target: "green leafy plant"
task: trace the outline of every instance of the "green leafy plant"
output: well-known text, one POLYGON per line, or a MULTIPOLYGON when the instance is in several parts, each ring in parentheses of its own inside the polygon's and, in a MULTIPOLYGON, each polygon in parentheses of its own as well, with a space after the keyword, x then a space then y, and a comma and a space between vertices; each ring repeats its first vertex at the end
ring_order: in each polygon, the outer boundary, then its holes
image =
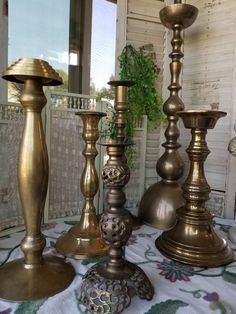
MULTIPOLYGON (((120 65, 120 80, 132 80, 135 84, 128 89, 128 109, 126 115, 126 127, 125 131, 126 137, 125 141, 132 144, 135 128, 144 115, 146 115, 148 120, 148 129, 151 130, 157 128, 164 119, 162 111, 162 100, 156 88, 156 83, 158 75, 158 70, 153 59, 155 53, 145 54, 142 50, 137 50, 132 45, 128 45, 123 48, 121 55, 118 58, 120 65)), ((116 135, 115 116, 115 112, 111 110, 111 115, 108 121, 108 125, 101 135, 115 139, 116 135)), ((133 167, 136 152, 132 146, 126 149, 126 154, 127 160, 130 166, 133 167)), ((104 98, 104 93, 100 95, 104 98)))
POLYGON ((142 50, 137 50, 131 45, 126 45, 119 57, 120 67, 120 80, 131 80, 135 82, 135 84, 129 88, 128 97, 127 125, 126 132, 127 141, 133 138, 134 132, 137 122, 141 120, 143 115, 146 115, 148 119, 148 129, 154 129, 163 121, 162 104, 162 100, 156 88, 156 84, 158 72, 154 62, 150 55, 142 53, 142 50))

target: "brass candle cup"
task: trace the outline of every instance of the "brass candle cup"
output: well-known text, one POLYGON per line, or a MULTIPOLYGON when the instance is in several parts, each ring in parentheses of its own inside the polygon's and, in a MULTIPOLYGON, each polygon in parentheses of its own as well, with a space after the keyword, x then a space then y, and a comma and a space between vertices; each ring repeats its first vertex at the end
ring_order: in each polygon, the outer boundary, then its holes
POLYGON ((191 26, 194 22, 197 16, 198 12, 197 8, 191 5, 181 3, 181 1, 175 1, 175 3, 164 7, 160 12, 160 18, 163 25, 168 28, 173 30, 173 37, 171 42, 172 46, 172 51, 169 56, 172 60, 170 65, 171 79, 171 83, 168 88, 170 91, 170 96, 163 105, 163 111, 167 117, 168 125, 165 132, 166 142, 161 145, 166 149, 164 153, 157 162, 156 166, 157 174, 163 179, 149 187, 145 192, 140 203, 138 217, 144 222, 160 229, 167 230, 174 226, 176 222, 176 209, 180 207, 184 204, 184 200, 181 187, 178 181, 183 176, 184 165, 178 151, 180 145, 177 141, 179 137, 179 130, 177 125, 178 121, 177 111, 184 110, 184 104, 178 94, 182 87, 179 82, 179 79, 182 68, 182 64, 181 60, 184 55, 182 51, 183 40, 181 34, 182 30, 191 26))
POLYGON ((210 187, 206 180, 204 170, 204 163, 207 157, 210 152, 205 139, 208 129, 213 129, 218 119, 226 115, 225 112, 209 110, 190 110, 177 113, 182 119, 186 128, 191 129, 192 139, 187 150, 190 161, 190 168, 188 176, 183 186, 183 194, 187 204, 177 210, 177 224, 170 230, 163 232, 161 236, 156 240, 156 247, 166 256, 180 262, 202 267, 215 267, 227 264, 233 260, 233 253, 226 241, 214 231, 212 220, 212 216, 205 206, 205 202, 209 199, 210 187))
POLYGON ((98 190, 99 183, 98 181, 98 177, 95 165, 95 159, 98 153, 96 147, 96 142, 99 137, 99 133, 98 126, 100 119, 107 115, 104 113, 93 111, 84 111, 77 113, 83 121, 83 132, 82 136, 85 143, 83 154, 85 158, 85 166, 81 178, 81 191, 84 197, 84 205, 81 212, 81 217, 79 223, 74 226, 66 233, 59 237, 56 243, 56 247, 57 251, 66 256, 78 259, 92 258, 106 255, 108 249, 104 242, 102 241, 97 219, 96 214, 96 209, 94 205, 94 198, 98 190))
POLYGON ((52 256, 43 256, 42 254, 46 241, 41 232, 41 223, 46 196, 48 183, 48 156, 41 116, 41 112, 46 103, 46 99, 42 87, 44 85, 60 85, 62 81, 57 72, 54 71, 48 63, 42 60, 25 58, 20 59, 9 67, 3 74, 3 78, 9 81, 25 84, 20 100, 26 112, 24 126, 23 137, 20 145, 18 169, 18 175, 19 191, 22 204, 24 218, 26 229, 26 234, 21 244, 21 248, 24 254, 24 258, 12 261, 0 267, 0 298, 15 301, 21 301, 38 299, 51 296, 63 290, 69 286, 75 276, 75 272, 71 264, 58 257, 52 256))

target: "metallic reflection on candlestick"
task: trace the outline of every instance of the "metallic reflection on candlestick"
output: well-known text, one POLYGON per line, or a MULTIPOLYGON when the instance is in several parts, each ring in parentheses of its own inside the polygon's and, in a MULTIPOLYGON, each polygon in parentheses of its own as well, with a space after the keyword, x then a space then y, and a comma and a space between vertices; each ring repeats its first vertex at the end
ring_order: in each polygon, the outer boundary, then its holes
POLYGON ((100 226, 102 237, 106 244, 109 245, 108 259, 108 263, 99 263, 90 268, 84 277, 80 291, 80 301, 85 305, 87 309, 93 313, 119 313, 124 309, 129 306, 132 297, 135 293, 142 299, 152 300, 154 291, 150 282, 143 270, 137 266, 125 260, 123 248, 130 236, 132 231, 132 224, 131 217, 128 211, 123 207, 126 201, 125 194, 122 189, 129 179, 130 174, 128 166, 123 157, 124 155, 125 145, 122 143, 106 143, 109 159, 103 169, 102 176, 105 184, 109 190, 106 197, 107 202, 109 206, 108 210, 102 215, 100 222, 100 226))
POLYGON ((215 233, 212 224, 212 216, 205 207, 205 203, 209 198, 210 188, 206 180, 204 170, 204 163, 210 151, 209 150, 205 138, 207 133, 207 129, 213 129, 218 119, 226 115, 226 112, 216 111, 203 111, 205 110, 183 111, 178 113, 183 120, 185 127, 191 129, 192 139, 187 151, 190 161, 190 167, 189 174, 183 186, 183 194, 186 201, 186 205, 178 209, 177 223, 172 229, 163 233, 156 241, 157 248, 165 255, 170 258, 178 261, 196 266, 207 267, 215 267, 226 264, 232 261, 233 257, 233 253, 225 240, 215 233))
POLYGON ((177 126, 178 118, 175 112, 184 110, 184 105, 178 94, 181 89, 179 79, 182 67, 181 59, 183 58, 182 48, 183 40, 180 32, 193 24, 197 16, 198 10, 194 6, 187 4, 182 4, 181 1, 175 1, 175 3, 165 7, 160 12, 160 18, 163 25, 168 28, 173 30, 173 38, 171 42, 173 49, 170 55, 172 61, 170 65, 171 79, 171 83, 169 87, 170 92, 170 96, 164 104, 163 110, 167 117, 168 125, 165 132, 166 142, 162 145, 165 149, 164 153, 157 162, 156 168, 158 175, 163 179, 152 186, 143 194, 139 209, 139 217, 146 223, 165 230, 170 228, 176 223, 176 209, 184 204, 181 187, 177 180, 179 180, 183 174, 184 166, 177 149, 181 146, 177 141, 179 136, 179 130, 177 126))
POLYGON ((94 198, 98 190, 99 185, 97 172, 95 166, 95 159, 97 155, 96 142, 98 140, 99 136, 98 126, 100 119, 106 115, 105 113, 90 111, 84 111, 77 114, 81 117, 83 124, 83 138, 85 142, 85 147, 83 154, 85 157, 85 167, 82 174, 81 181, 81 191, 84 196, 85 200, 81 216, 80 222, 59 238, 56 243, 56 249, 64 255, 78 259, 82 259, 102 256, 107 254, 107 247, 101 239, 101 236, 96 215, 96 210, 94 204, 94 198))
MULTIPOLYGON (((119 143, 125 143, 127 139, 126 138, 125 133, 126 123, 126 115, 128 108, 128 87, 132 87, 135 83, 133 81, 127 80, 114 80, 116 81, 112 81, 108 82, 109 85, 114 86, 115 86, 115 106, 114 106, 116 113, 116 122, 115 120, 116 128, 116 142, 119 143)), ((141 224, 141 222, 139 218, 131 213, 130 214, 132 218, 132 222, 133 230, 135 230, 139 228, 141 224)), ((126 161, 125 155, 124 157, 125 161, 126 161)))
MULTIPOLYGON (((228 150, 233 157, 236 157, 236 137, 235 137, 231 139, 228 146, 228 150)), ((231 226, 228 232, 228 236, 231 242, 234 242, 232 243, 236 244, 236 225, 231 226)), ((234 129, 236 132, 236 125, 234 125, 234 129)))
POLYGON ((18 170, 18 174, 19 190, 23 209, 23 213, 26 227, 26 234, 21 244, 21 248, 24 254, 24 258, 16 260, 6 264, 0 268, 0 298, 17 301, 39 299, 53 295, 65 289, 73 280, 75 273, 71 264, 66 262, 61 258, 49 256, 42 256, 42 252, 45 246, 46 241, 41 232, 41 224, 47 189, 48 181, 48 158, 46 145, 41 116, 41 112, 46 103, 46 99, 41 85, 60 85, 62 81, 57 72, 54 71, 48 63, 42 60, 25 58, 19 60, 7 69, 3 74, 3 78, 10 81, 20 83, 24 83, 24 89, 20 100, 25 109, 26 113, 23 136, 20 147, 18 170))

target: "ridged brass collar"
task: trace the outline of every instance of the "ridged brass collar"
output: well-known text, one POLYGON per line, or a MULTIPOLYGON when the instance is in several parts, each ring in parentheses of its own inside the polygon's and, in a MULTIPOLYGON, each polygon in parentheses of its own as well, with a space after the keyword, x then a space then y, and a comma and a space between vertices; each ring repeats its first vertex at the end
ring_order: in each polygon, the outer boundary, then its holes
POLYGON ((23 58, 18 60, 9 67, 3 72, 2 78, 9 81, 17 83, 24 83, 26 79, 33 78, 41 78, 42 82, 42 85, 46 85, 51 86, 61 85, 63 82, 62 78, 59 75, 49 64, 49 63, 43 60, 30 58, 23 58))

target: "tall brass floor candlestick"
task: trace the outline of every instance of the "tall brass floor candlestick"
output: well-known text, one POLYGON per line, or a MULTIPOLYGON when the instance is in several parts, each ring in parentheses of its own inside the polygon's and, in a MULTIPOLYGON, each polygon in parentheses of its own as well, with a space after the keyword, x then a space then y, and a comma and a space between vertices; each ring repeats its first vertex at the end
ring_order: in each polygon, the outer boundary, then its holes
POLYGON ((98 223, 96 216, 96 210, 93 201, 98 189, 98 177, 95 165, 95 159, 97 155, 96 142, 99 137, 98 125, 101 118, 106 115, 105 113, 90 111, 84 111, 77 114, 81 117, 83 124, 83 138, 85 142, 85 147, 83 154, 85 157, 85 167, 82 174, 81 181, 81 190, 85 200, 81 216, 80 222, 59 238, 56 243, 56 249, 64 255, 78 259, 88 258, 106 255, 107 253, 107 247, 101 239, 98 223))
POLYGON ((156 169, 158 174, 163 180, 151 186, 144 194, 140 203, 139 212, 139 217, 145 222, 161 229, 169 229, 176 223, 176 209, 184 204, 181 187, 177 180, 179 180, 183 174, 184 167, 178 151, 180 145, 177 141, 179 136, 179 130, 177 126, 178 119, 177 112, 184 109, 184 105, 178 94, 181 89, 179 79, 182 67, 181 59, 183 58, 182 48, 183 40, 180 32, 192 25, 197 16, 198 10, 194 6, 187 4, 182 4, 181 1, 175 1, 175 3, 165 7, 160 12, 160 18, 163 25, 168 28, 173 30, 173 38, 171 42, 173 49, 169 56, 172 60, 170 65, 171 79, 171 83, 169 86, 170 96, 163 105, 163 110, 167 117, 168 125, 165 132, 166 142, 162 145, 165 149, 164 153, 157 162, 156 169))
POLYGON ((93 313, 119 313, 124 309, 129 306, 132 296, 136 293, 140 298, 150 300, 153 296, 153 288, 148 278, 141 268, 125 260, 124 257, 123 247, 130 237, 132 230, 132 223, 130 214, 123 207, 126 201, 125 194, 122 189, 129 179, 130 172, 126 162, 124 160, 124 153, 125 145, 122 143, 107 143, 107 152, 109 159, 103 169, 102 176, 105 184, 109 190, 106 197, 109 208, 102 216, 100 222, 100 227, 103 240, 109 245, 108 262, 101 264, 97 264, 90 268, 84 277, 80 291, 80 301, 93 313))
MULTIPOLYGON (((126 139, 125 132, 125 128, 127 123, 126 120, 126 115, 128 108, 128 87, 132 86, 135 84, 133 81, 127 80, 114 80, 116 81, 112 81, 108 82, 108 84, 115 87, 115 106, 114 106, 116 113, 116 122, 115 120, 116 128, 116 139, 117 143, 125 143, 126 139)), ((130 213, 132 220, 133 229, 137 229, 139 228, 141 224, 140 219, 136 216, 130 213)), ((125 161, 126 159, 124 155, 125 161)))
POLYGON ((20 83, 24 83, 24 88, 21 98, 21 102, 25 109, 26 113, 24 129, 22 141, 20 146, 18 172, 19 190, 23 209, 23 213, 26 227, 26 234, 21 244, 21 248, 24 254, 24 258, 13 261, 6 264, 0 268, 0 298, 17 301, 39 299, 53 295, 65 289, 73 280, 75 273, 71 264, 66 262, 61 258, 49 256, 41 256, 46 243, 40 229, 47 189, 48 181, 48 157, 41 117, 41 111, 46 103, 46 99, 41 85, 60 85, 62 81, 58 74, 51 67, 47 62, 35 59, 20 59, 6 70, 3 75, 3 78, 10 81, 20 83))
POLYGON ((205 203, 209 198, 210 188, 206 180, 204 172, 204 163, 209 152, 205 138, 208 129, 213 129, 218 119, 226 115, 226 112, 214 111, 194 111, 187 111, 179 112, 180 116, 183 120, 185 127, 191 129, 192 139, 187 151, 190 161, 190 167, 189 174, 183 186, 183 194, 187 204, 178 210, 177 223, 173 229, 164 232, 156 241, 156 245, 162 253, 168 257, 181 262, 197 266, 215 267, 229 263, 233 259, 233 255, 232 251, 224 239, 217 235, 212 226, 212 216, 205 207, 205 203))

